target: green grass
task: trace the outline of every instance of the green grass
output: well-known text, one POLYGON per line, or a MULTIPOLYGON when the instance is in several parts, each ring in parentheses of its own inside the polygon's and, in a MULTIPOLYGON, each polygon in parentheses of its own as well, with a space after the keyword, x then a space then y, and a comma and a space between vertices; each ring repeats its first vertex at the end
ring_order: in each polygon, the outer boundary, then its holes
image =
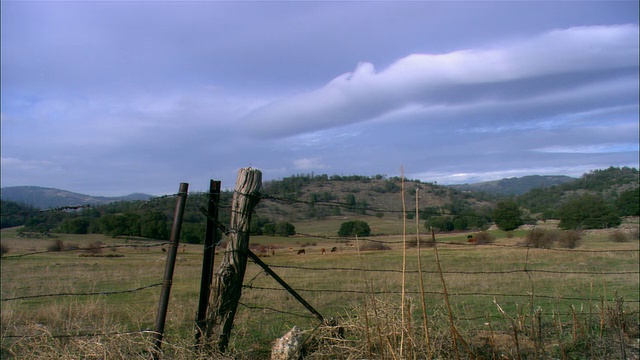
MULTIPOLYGON (((543 325, 551 328, 545 333, 546 355, 557 354, 559 343, 569 352, 596 346, 595 341, 601 337, 599 324, 610 320, 616 296, 625 299, 623 307, 632 330, 638 323, 638 242, 614 243, 603 233, 586 234, 576 251, 559 251, 515 246, 523 241, 524 231, 515 232, 511 238, 498 231, 493 231, 498 246, 475 246, 466 244, 466 234, 437 235, 439 257, 455 323, 468 343, 475 343, 477 334, 484 334, 490 322, 498 334, 512 334, 511 321, 520 321, 523 342, 527 339, 532 312, 540 308, 543 325), (590 336, 580 337, 572 333, 576 320, 582 328, 591 325, 590 336), (527 269, 568 272, 590 271, 598 274, 523 272, 527 269), (628 250, 624 252, 580 252, 603 249, 628 250), (608 275, 601 272, 625 272, 637 273, 608 275), (561 333, 556 327, 560 320, 564 326, 561 333), (492 272, 515 270, 515 272, 498 274, 492 272), (500 313, 497 304, 507 313, 500 313)), ((382 357, 398 356, 398 349, 393 347, 399 334, 403 252, 402 237, 393 232, 391 236, 368 238, 387 242, 392 250, 360 252, 348 243, 321 237, 253 237, 250 242, 276 247, 276 254, 262 259, 326 318, 334 317, 347 328, 353 354, 368 357, 364 345, 367 331, 379 338, 384 332, 385 344, 376 346, 382 357), (368 328, 363 321, 364 312, 372 312, 368 328), (295 255, 300 248, 306 249, 306 255, 295 255), (334 246, 339 249, 335 254, 327 251, 334 246), (321 256, 321 247, 328 252, 321 256)), ((14 351, 19 359, 43 352, 44 347, 54 347, 60 357, 82 358, 84 349, 94 349, 80 343, 87 338, 56 338, 55 335, 90 333, 122 334, 126 332, 153 329, 160 286, 124 294, 46 297, 2 302, 2 337, 3 359, 14 351), (23 339, 11 336, 31 334, 23 339)), ((52 239, 23 239, 16 236, 16 229, 4 229, 1 241, 11 249, 1 261, 2 298, 62 293, 79 293, 126 290, 162 282, 166 257, 159 247, 142 248, 116 247, 116 253, 125 257, 78 257, 83 251, 55 252, 19 257, 14 256, 45 250, 52 239)), ((272 341, 296 325, 309 332, 319 323, 307 310, 256 265, 249 262, 245 278, 245 285, 231 340, 231 351, 240 358, 265 357, 272 341)), ((165 351, 173 358, 195 358, 191 350, 199 291, 203 246, 190 245, 178 252, 165 331, 165 351)), ((443 357, 452 354, 447 313, 433 248, 421 248, 424 289, 431 331, 443 357)), ((406 304, 410 304, 413 337, 423 338, 420 279, 418 273, 416 247, 407 249, 406 304)), ((148 345, 145 334, 96 337, 105 347, 114 346, 106 358, 124 358, 121 348, 139 355, 148 345)), ((97 235, 59 235, 58 239, 83 247, 97 240, 108 245, 129 245, 143 240, 114 239, 97 235)), ((323 223, 295 224, 299 232, 328 236, 341 220, 328 220, 323 223)), ((609 355, 620 350, 611 344, 597 348, 609 355)), ((415 339, 415 352, 424 351, 424 343, 415 339)), ((388 232, 391 228, 383 219, 376 226, 388 232)), ((638 335, 637 331, 627 333, 631 344, 638 335)), ((216 256, 216 269, 223 255, 220 250, 216 256)), ((609 325, 609 336, 615 335, 615 326, 609 325)), ((395 218, 395 228, 401 221, 395 218)))

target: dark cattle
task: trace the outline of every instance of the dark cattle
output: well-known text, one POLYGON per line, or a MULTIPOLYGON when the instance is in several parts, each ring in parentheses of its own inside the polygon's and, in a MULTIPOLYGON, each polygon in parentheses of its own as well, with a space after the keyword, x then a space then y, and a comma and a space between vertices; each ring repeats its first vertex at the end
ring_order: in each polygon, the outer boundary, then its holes
POLYGON ((305 254, 305 250, 304 249, 300 249, 299 251, 298 249, 297 255, 304 254, 305 254))
POLYGON ((331 252, 337 252, 337 247, 333 247, 331 250, 331 252))

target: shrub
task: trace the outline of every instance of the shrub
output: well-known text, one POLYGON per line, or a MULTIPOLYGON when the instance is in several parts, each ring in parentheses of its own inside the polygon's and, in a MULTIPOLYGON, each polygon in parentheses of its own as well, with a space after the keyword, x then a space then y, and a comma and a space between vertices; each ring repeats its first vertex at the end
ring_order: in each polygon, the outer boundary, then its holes
POLYGON ((558 246, 564 248, 573 249, 578 246, 578 245, 581 240, 581 235, 579 231, 564 231, 559 237, 557 241, 558 246))
POLYGON ((478 233, 475 236, 476 240, 476 244, 485 244, 494 243, 495 241, 495 236, 489 232, 483 231, 478 233))
POLYGON ((90 254, 100 254, 102 251, 102 244, 100 241, 96 241, 96 242, 91 243, 86 247, 85 251, 90 254))
POLYGON ((368 241, 370 242, 365 242, 361 247, 360 245, 360 250, 365 251, 375 251, 390 250, 392 249, 388 246, 380 242, 372 242, 368 241))
POLYGON ((62 251, 64 248, 64 244, 62 240, 58 239, 51 243, 47 249, 49 251, 55 252, 62 251))
POLYGON ((367 222, 359 220, 353 220, 342 223, 340 228, 337 235, 344 237, 349 236, 366 236, 370 235, 371 231, 369 226, 367 222))
POLYGON ((610 240, 614 242, 620 243, 627 242, 628 240, 628 236, 623 231, 619 230, 614 230, 610 235, 610 240))
POLYGON ((556 233, 551 231, 547 231, 542 229, 535 228, 527 233, 526 240, 526 245, 531 247, 540 248, 551 248, 556 240, 556 233))
MULTIPOLYGON (((428 247, 426 248, 434 247, 435 243, 435 242, 427 238, 421 238, 420 241, 420 247, 428 247)), ((418 243, 416 235, 415 237, 407 238, 406 244, 406 248, 412 248, 417 247, 418 243)))
POLYGON ((5 255, 5 254, 9 252, 9 248, 4 244, 1 244, 0 247, 0 257, 5 255))

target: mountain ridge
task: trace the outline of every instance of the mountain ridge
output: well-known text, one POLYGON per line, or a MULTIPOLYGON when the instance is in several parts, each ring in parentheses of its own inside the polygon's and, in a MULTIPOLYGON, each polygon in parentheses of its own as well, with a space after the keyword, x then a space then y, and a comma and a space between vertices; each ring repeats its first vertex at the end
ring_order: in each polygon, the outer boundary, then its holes
POLYGON ((53 188, 34 186, 13 186, 11 187, 4 187, 0 189, 0 199, 4 201, 11 201, 28 205, 41 209, 46 209, 67 206, 94 205, 99 205, 122 201, 146 200, 154 196, 141 193, 134 193, 123 196, 112 197, 100 196, 95 196, 73 192, 65 190, 53 188))
POLYGON ((499 180, 487 181, 469 184, 451 185, 449 186, 461 191, 467 191, 484 192, 492 194, 509 195, 522 195, 535 188, 546 188, 578 180, 577 178, 561 175, 528 175, 530 176, 505 178, 499 180))

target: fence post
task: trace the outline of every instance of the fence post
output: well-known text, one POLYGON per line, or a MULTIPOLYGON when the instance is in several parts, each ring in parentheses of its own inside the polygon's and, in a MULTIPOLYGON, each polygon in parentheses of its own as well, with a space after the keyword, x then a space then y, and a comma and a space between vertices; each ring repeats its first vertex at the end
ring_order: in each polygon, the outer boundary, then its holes
POLYGON ((207 213, 202 270, 199 303, 196 324, 197 328, 196 337, 196 345, 199 345, 202 334, 205 329, 207 310, 210 294, 211 285, 213 277, 213 271, 215 251, 215 247, 220 236, 217 230, 218 226, 218 219, 221 185, 220 181, 210 180, 209 199, 207 213))
POLYGON ((161 292, 155 326, 153 359, 159 358, 163 336, 167 310, 169 301, 176 256, 179 244, 179 240, 188 189, 188 183, 181 183, 178 194, 178 199, 176 205, 170 237, 170 242, 165 269, 163 284, 161 292))
POLYGON ((261 173, 258 169, 243 168, 239 171, 233 198, 229 234, 229 241, 220 265, 215 273, 215 282, 207 326, 206 335, 209 339, 208 345, 212 345, 215 340, 218 351, 224 352, 228 344, 233 322, 241 294, 243 280, 246 268, 250 223, 252 210, 259 202, 259 190, 261 186, 261 173))

